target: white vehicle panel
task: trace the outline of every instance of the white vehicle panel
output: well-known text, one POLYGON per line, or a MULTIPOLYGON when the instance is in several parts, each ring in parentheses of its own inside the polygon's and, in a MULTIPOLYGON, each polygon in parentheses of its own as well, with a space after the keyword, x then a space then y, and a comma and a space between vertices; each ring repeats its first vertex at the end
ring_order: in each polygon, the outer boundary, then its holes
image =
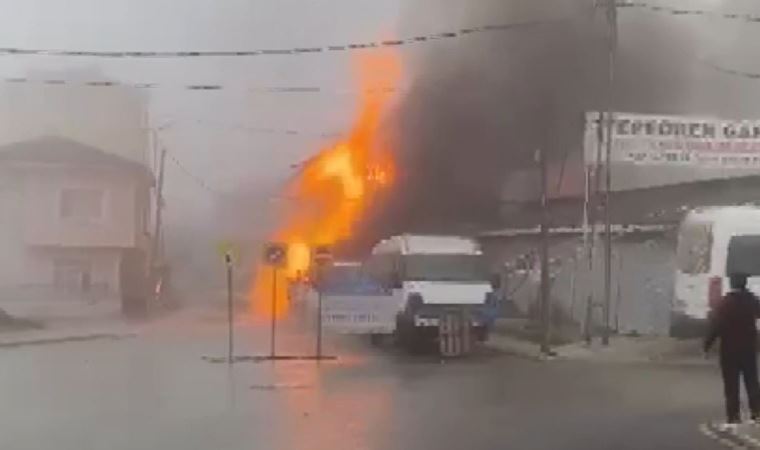
MULTIPOLYGON (((396 323, 396 315, 403 306, 403 298, 399 289, 384 295, 361 295, 357 294, 345 295, 322 295, 322 321, 324 329, 340 334, 359 334, 363 335, 376 334, 391 334, 395 331, 396 323)), ((316 292, 312 291, 308 296, 308 303, 311 310, 316 311, 318 304, 318 298, 316 292)))
MULTIPOLYGON (((710 279, 716 277, 721 277, 722 293, 729 291, 729 283, 726 272, 729 242, 733 236, 754 235, 760 235, 760 208, 750 207, 726 207, 705 208, 692 211, 684 218, 679 231, 679 248, 684 244, 681 240, 685 229, 705 226, 710 228, 709 265, 705 270, 692 271, 698 273, 689 273, 679 266, 676 271, 675 288, 675 295, 673 311, 695 319, 706 319, 710 309, 708 300, 710 279)), ((750 290, 760 294, 760 277, 751 277, 748 283, 750 290)))
POLYGON ((409 295, 416 293, 422 297, 423 303, 428 304, 441 304, 476 305, 485 303, 487 293, 492 290, 491 286, 486 283, 467 283, 445 282, 414 281, 404 283, 404 291, 409 295))
MULTIPOLYGON (((401 290, 386 289, 363 273, 361 263, 347 261, 335 261, 323 275, 321 302, 321 317, 324 330, 340 334, 390 334, 395 331, 397 314, 401 307, 403 298, 401 290)), ((320 301, 320 296, 314 286, 301 283, 300 288, 292 290, 294 302, 302 306, 308 316, 316 316, 320 301)))

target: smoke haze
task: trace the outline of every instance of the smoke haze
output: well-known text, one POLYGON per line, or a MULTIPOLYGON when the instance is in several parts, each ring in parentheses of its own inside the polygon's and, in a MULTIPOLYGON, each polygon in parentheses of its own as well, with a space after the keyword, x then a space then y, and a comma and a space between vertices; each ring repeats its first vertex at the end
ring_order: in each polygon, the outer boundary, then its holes
MULTIPOLYGON (((468 226, 458 218, 466 217, 477 226, 497 223, 501 186, 512 171, 531 166, 535 149, 546 148, 554 164, 580 160, 583 111, 607 108, 607 27, 604 9, 594 10, 593 0, 532 0, 453 2, 442 0, 414 0, 402 12, 400 35, 481 25, 548 21, 544 25, 523 26, 503 31, 471 35, 455 42, 433 43, 414 58, 410 71, 415 75, 410 93, 404 100, 397 118, 402 175, 385 228, 445 232, 468 226)), ((732 116, 752 114, 751 102, 742 96, 736 82, 706 68, 704 61, 722 45, 727 48, 732 42, 731 24, 704 23, 640 10, 621 9, 619 15, 620 41, 616 71, 615 110, 623 111, 732 116), (720 33, 723 42, 713 40, 720 33)), ((689 7, 716 6, 714 2, 690 2, 689 7)))

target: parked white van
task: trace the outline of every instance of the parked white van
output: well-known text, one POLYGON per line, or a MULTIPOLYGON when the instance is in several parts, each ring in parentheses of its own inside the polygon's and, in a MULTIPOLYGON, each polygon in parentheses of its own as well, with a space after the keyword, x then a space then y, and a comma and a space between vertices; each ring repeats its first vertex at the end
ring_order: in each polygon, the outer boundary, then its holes
POLYGON ((438 338, 440 316, 448 309, 455 307, 468 312, 473 330, 480 340, 485 340, 497 310, 493 291, 496 287, 488 272, 486 262, 477 242, 469 238, 454 236, 411 235, 405 234, 383 240, 375 246, 367 263, 368 272, 388 288, 401 293, 401 309, 397 315, 396 334, 402 344, 412 347, 417 344, 438 338))
POLYGON ((736 272, 743 272, 750 276, 748 284, 750 290, 760 294, 760 208, 746 206, 699 208, 688 213, 683 220, 679 228, 676 256, 675 296, 671 310, 671 336, 685 336, 694 334, 708 318, 711 309, 715 307, 729 287, 728 274, 736 272))

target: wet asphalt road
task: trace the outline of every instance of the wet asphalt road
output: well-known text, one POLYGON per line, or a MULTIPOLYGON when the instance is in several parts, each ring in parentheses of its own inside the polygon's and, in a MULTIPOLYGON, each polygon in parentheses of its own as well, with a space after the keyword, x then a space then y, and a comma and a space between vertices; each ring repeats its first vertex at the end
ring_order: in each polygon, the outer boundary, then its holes
MULTIPOLYGON (((9 349, 0 353, 0 450, 72 450, 105 449, 185 450, 230 449, 497 449, 713 449, 718 447, 699 433, 698 424, 720 415, 719 378, 715 368, 629 365, 594 365, 566 362, 541 363, 487 352, 465 361, 442 363, 433 357, 408 357, 388 349, 375 349, 361 342, 331 341, 326 347, 341 358, 318 366, 312 362, 240 363, 231 368, 201 360, 204 355, 224 355, 226 335, 220 319, 211 317, 178 320, 156 326, 137 338, 9 349)), ((237 330, 238 354, 260 354, 268 352, 268 331, 242 323, 237 330)), ((279 336, 280 353, 310 353, 313 348, 309 337, 290 332, 279 336)))

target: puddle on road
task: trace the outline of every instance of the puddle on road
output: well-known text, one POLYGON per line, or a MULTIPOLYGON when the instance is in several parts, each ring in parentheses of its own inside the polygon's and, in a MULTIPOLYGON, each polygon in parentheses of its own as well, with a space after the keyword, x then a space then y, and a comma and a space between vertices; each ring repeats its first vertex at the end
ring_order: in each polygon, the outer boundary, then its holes
POLYGON ((289 390, 293 390, 308 389, 314 387, 306 384, 294 383, 274 383, 272 384, 256 384, 249 387, 253 390, 264 391, 289 390))

